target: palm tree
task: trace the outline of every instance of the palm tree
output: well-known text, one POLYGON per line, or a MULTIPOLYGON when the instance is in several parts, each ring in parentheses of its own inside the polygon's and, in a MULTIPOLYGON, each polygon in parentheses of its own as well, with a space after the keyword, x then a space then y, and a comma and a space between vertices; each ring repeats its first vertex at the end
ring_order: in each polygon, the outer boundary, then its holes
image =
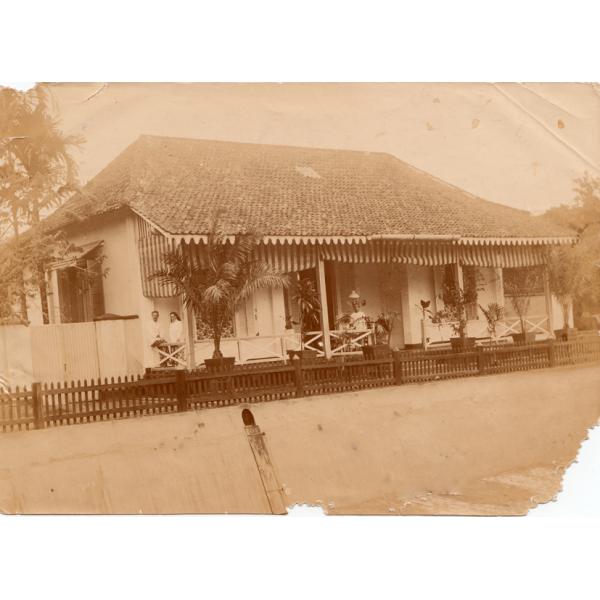
MULTIPOLYGON (((24 177, 15 168, 10 156, 5 156, 0 164, 0 241, 7 236, 12 237, 16 254, 13 258, 20 258, 22 253, 20 235, 23 224, 22 218, 24 177)), ((19 297, 21 318, 26 322, 28 318, 24 273, 12 273, 11 281, 16 285, 17 293, 19 297)), ((4 270, 1 275, 6 276, 4 270)))
MULTIPOLYGON (((42 213, 59 205, 77 188, 78 168, 70 152, 83 144, 83 137, 76 135, 65 135, 60 128, 60 121, 52 115, 49 94, 43 86, 37 86, 31 92, 18 96, 2 91, 0 106, 8 112, 0 122, 0 132, 5 141, 0 148, 0 156, 5 164, 9 164, 20 178, 21 192, 18 197, 18 203, 10 205, 16 224, 21 217, 31 228, 39 227, 42 213)), ((39 262, 34 269, 40 296, 44 323, 48 323, 48 301, 43 262, 39 262)), ((15 236, 19 234, 17 225, 15 236)))
POLYGON ((221 342, 223 331, 238 307, 259 289, 288 287, 289 282, 286 276, 273 269, 265 262, 254 257, 254 251, 259 240, 257 233, 247 233, 236 236, 235 243, 230 243, 219 225, 220 212, 213 221, 206 245, 204 259, 197 261, 183 246, 164 254, 164 268, 153 274, 150 278, 158 278, 162 285, 173 286, 177 294, 182 296, 185 305, 210 326, 214 345, 213 359, 222 359, 221 342))

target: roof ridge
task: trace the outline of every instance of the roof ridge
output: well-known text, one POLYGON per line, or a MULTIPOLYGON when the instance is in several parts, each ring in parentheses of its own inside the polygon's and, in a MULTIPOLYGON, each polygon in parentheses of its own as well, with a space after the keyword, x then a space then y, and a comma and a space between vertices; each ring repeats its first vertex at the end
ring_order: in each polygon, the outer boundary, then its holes
POLYGON ((255 142, 250 142, 235 140, 226 140, 210 138, 197 138, 181 136, 166 136, 154 134, 140 134, 130 145, 134 144, 142 138, 152 138, 168 140, 215 143, 239 146, 242 145, 247 146, 291 149, 330 152, 352 153, 362 155, 368 154, 371 155, 381 155, 390 157, 401 162, 402 160, 387 152, 371 150, 366 150, 339 148, 316 146, 309 146, 255 142))

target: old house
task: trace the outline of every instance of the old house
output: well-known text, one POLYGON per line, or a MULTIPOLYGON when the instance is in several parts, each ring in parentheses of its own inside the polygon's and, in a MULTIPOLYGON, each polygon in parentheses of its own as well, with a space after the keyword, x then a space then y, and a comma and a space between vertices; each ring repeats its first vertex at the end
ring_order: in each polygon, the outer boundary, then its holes
MULTIPOLYGON (((503 280, 510 269, 529 267, 540 268, 540 287, 531 302, 526 325, 542 339, 563 325, 543 275, 548 247, 573 242, 569 233, 527 212, 485 201, 383 153, 277 146, 142 135, 46 221, 49 227, 63 229, 74 247, 71 255, 48 270, 50 323, 88 322, 104 314, 138 316, 142 332, 153 310, 159 310, 161 326, 166 328, 170 310, 183 315, 188 349, 186 360, 191 367, 210 355, 211 347, 204 324, 182 306, 181 298, 150 276, 160 267, 163 252, 178 245, 201 258, 214 211, 223 211, 222 226, 234 244, 236 234, 256 229, 263 236, 257 254, 287 273, 300 273, 315 280, 322 302, 320 326, 307 342, 328 356, 357 350, 339 331, 338 315, 347 311, 350 293, 358 294, 362 311, 373 318, 383 311, 396 310, 401 318, 393 333, 393 345, 404 349, 447 340, 451 332, 424 319, 420 300, 429 302, 432 310, 440 307, 444 277, 452 276, 461 281, 477 278, 481 283, 478 298, 469 309, 469 335, 486 337, 486 324, 478 306, 494 301, 507 307, 503 333, 517 333, 516 318, 505 298, 503 280)), ((261 291, 232 316, 223 351, 242 363, 286 357, 286 350, 299 347, 297 310, 285 290, 261 291)), ((149 343, 143 340, 145 363, 152 361, 149 343)))

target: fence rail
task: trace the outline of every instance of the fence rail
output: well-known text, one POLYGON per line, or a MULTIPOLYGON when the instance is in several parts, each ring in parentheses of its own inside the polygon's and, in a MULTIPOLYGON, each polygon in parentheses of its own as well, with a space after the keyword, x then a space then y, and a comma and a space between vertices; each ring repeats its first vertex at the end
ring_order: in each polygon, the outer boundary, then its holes
POLYGON ((302 361, 298 360, 286 363, 236 367, 228 371, 216 373, 203 370, 189 371, 178 370, 171 374, 160 374, 149 377, 130 377, 52 384, 34 383, 31 389, 18 388, 0 393, 0 432, 17 431, 209 408, 355 390, 417 382, 537 369, 551 367, 600 362, 600 338, 584 338, 565 342, 540 342, 528 345, 484 346, 468 352, 436 351, 395 351, 392 356, 371 360, 353 360, 340 358, 333 360, 302 361))

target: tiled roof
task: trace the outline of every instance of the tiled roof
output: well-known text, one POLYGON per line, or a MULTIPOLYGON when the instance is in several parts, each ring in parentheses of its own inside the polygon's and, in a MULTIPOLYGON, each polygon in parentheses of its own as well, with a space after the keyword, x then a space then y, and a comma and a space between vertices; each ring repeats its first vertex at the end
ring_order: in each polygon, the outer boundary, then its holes
POLYGON ((415 168, 388 154, 380 153, 281 146, 150 136, 141 136, 118 156, 77 195, 50 217, 49 224, 60 227, 77 220, 128 206, 167 232, 174 234, 202 234, 207 233, 214 211, 224 210, 222 222, 227 233, 233 234, 254 229, 263 235, 282 236, 358 236, 384 234, 451 235, 480 238, 566 236, 569 232, 546 220, 523 211, 481 199, 415 168))

